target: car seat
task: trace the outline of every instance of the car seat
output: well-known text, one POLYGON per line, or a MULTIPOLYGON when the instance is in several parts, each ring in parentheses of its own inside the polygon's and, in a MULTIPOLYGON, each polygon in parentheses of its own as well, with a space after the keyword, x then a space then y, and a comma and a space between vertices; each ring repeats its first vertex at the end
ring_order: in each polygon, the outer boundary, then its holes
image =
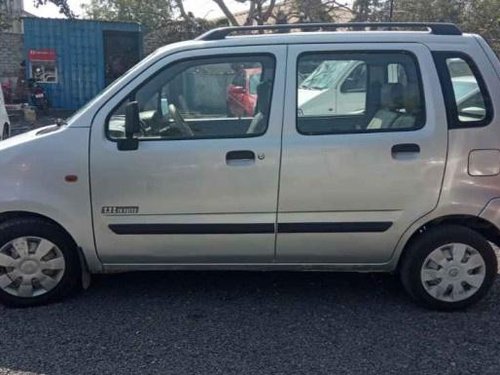
POLYGON ((257 86, 257 100, 255 112, 255 115, 247 131, 247 134, 261 134, 266 130, 271 98, 271 83, 269 80, 265 80, 257 86))
POLYGON ((389 84, 385 84, 381 86, 380 107, 369 123, 366 129, 372 130, 377 129, 386 129, 391 127, 395 121, 400 115, 399 109, 403 108, 403 86, 399 83, 393 83, 389 84))

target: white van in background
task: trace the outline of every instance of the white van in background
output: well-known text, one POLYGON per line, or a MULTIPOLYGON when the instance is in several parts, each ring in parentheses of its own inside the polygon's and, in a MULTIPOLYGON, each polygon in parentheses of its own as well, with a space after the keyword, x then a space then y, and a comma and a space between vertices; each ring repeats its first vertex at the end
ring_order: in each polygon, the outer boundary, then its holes
POLYGON ((301 115, 327 116, 335 114, 349 114, 362 112, 365 106, 366 96, 366 84, 367 80, 366 71, 366 64, 359 61, 339 60, 324 61, 299 85, 298 92, 298 110, 301 115))

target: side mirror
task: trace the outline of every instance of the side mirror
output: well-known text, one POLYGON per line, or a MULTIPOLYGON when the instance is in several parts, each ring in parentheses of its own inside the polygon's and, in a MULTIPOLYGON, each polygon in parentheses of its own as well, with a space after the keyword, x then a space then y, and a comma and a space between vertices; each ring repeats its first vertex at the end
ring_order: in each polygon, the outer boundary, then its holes
POLYGON ((133 136, 140 132, 141 127, 140 126, 139 107, 137 101, 132 101, 127 104, 125 110, 125 139, 118 140, 118 150, 122 151, 126 151, 137 150, 139 143, 138 139, 133 136))
POLYGON ((134 135, 140 132, 140 128, 139 107, 137 101, 133 101, 126 104, 125 127, 125 134, 127 139, 133 139, 134 135))

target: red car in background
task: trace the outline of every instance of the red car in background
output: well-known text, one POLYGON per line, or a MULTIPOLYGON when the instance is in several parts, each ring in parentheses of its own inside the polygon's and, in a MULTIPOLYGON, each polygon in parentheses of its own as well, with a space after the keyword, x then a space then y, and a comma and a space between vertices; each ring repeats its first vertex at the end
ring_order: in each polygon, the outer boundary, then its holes
POLYGON ((248 68, 239 70, 233 79, 232 83, 228 86, 227 95, 227 113, 229 117, 252 117, 254 114, 257 98, 257 88, 260 83, 262 70, 261 68, 248 68))

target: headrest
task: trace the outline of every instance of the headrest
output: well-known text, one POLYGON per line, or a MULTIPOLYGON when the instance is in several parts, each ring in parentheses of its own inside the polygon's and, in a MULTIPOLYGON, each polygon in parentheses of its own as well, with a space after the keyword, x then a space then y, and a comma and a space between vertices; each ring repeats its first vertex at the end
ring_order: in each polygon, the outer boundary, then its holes
POLYGON ((267 114, 270 103, 271 87, 271 83, 269 80, 265 80, 260 83, 257 87, 257 103, 255 112, 256 114, 260 112, 261 113, 267 114))
POLYGON ((403 107, 403 100, 404 102, 403 93, 403 88, 402 84, 398 83, 393 83, 387 84, 382 85, 381 90, 381 100, 380 98, 381 107, 393 110, 399 109, 403 107))
POLYGON ((404 107, 407 113, 412 114, 422 111, 421 104, 421 100, 419 86, 413 83, 412 84, 408 84, 404 92, 404 107))

